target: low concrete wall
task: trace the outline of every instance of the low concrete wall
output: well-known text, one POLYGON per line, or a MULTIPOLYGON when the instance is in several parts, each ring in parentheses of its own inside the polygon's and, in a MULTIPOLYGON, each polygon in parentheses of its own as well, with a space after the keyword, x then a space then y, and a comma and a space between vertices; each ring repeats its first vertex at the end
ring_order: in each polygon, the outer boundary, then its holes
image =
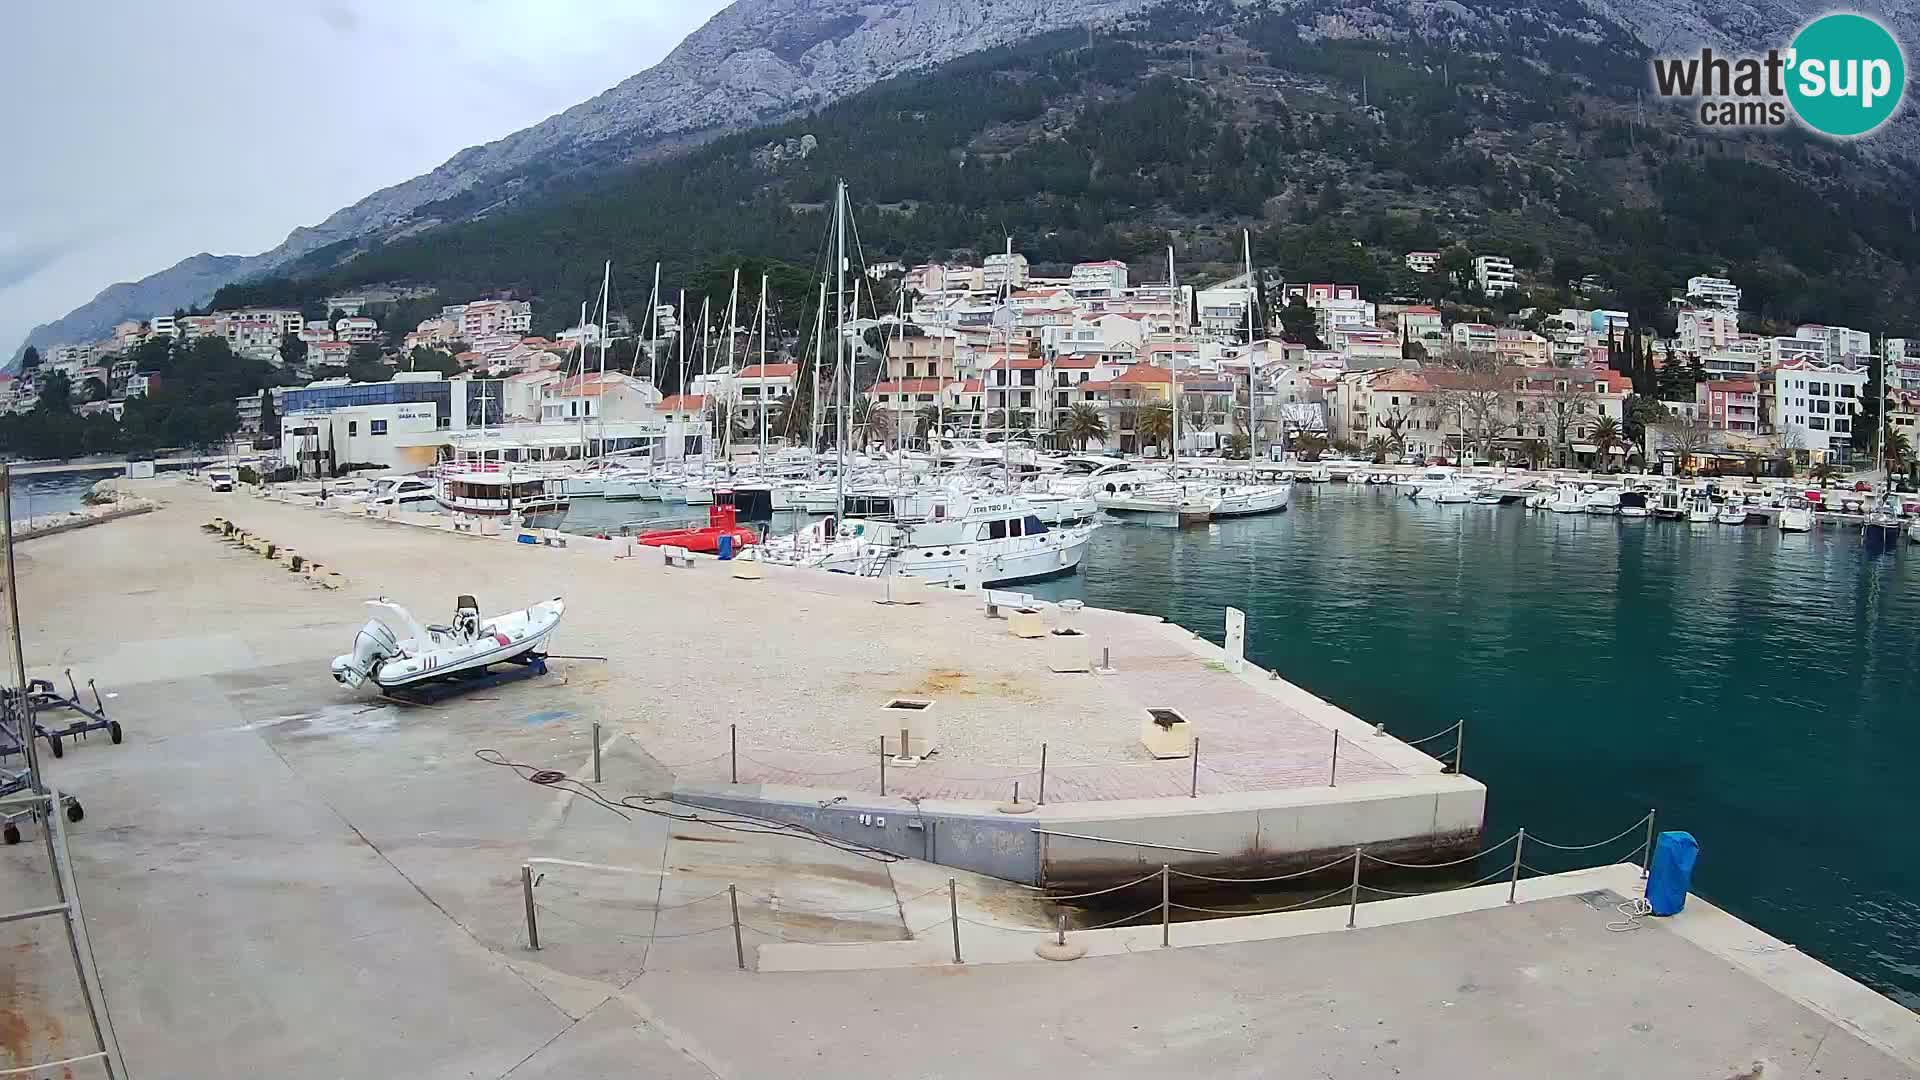
POLYGON ((674 790, 679 802, 789 822, 889 852, 1017 882, 1078 891, 1129 881, 1168 864, 1189 872, 1239 877, 1289 873, 1327 863, 1361 846, 1377 856, 1410 862, 1443 861, 1479 850, 1486 788, 1470 778, 1437 774, 1329 788, 1162 799, 1062 804, 1023 814, 1004 814, 984 802, 925 800, 916 805, 900 799, 773 785, 698 786, 674 790), (1043 834, 1035 830, 1102 838, 1097 840, 1043 834))
POLYGON ((140 505, 118 508, 99 514, 65 520, 55 524, 24 531, 16 530, 14 539, 16 543, 56 535, 154 511, 158 507, 150 503, 140 505))

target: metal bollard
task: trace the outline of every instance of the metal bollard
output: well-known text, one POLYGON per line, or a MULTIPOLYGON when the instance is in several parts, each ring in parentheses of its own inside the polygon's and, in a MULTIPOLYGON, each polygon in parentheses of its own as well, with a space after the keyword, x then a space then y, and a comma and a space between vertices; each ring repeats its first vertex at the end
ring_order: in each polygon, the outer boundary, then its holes
POLYGON ((949 878, 950 913, 954 962, 958 964, 963 963, 961 952, 959 926, 959 921, 957 913, 957 889, 955 879, 949 878))
POLYGON ((730 783, 737 784, 737 724, 729 724, 730 736, 730 747, 729 751, 730 763, 730 783))
POLYGON ((1190 749, 1192 760, 1192 775, 1190 787, 1190 798, 1197 798, 1197 786, 1198 770, 1200 762, 1200 739, 1196 736, 1192 741, 1190 749))
POLYGON ((1356 846, 1353 857, 1353 869, 1350 890, 1349 918, 1346 929, 1352 929, 1356 928, 1359 885, 1361 871, 1362 849, 1356 846))
POLYGON ((1043 742, 1041 756, 1037 805, 1045 805, 1045 790, 1047 766, 1047 757, 1048 749, 1047 744, 1043 742))
POLYGON ((1642 876, 1643 880, 1649 879, 1650 875, 1651 860, 1656 833, 1655 828, 1655 820, 1656 812, 1655 808, 1650 808, 1647 817, 1647 836, 1643 853, 1642 876))
POLYGON ((883 734, 880 738, 879 761, 879 793, 883 798, 886 794, 886 769, 885 738, 883 734))
POLYGON ((1170 947, 1170 865, 1163 864, 1161 876, 1162 892, 1161 904, 1162 924, 1162 947, 1170 947))
POLYGON ((736 949, 736 959, 739 970, 746 970, 737 899, 737 889, 735 884, 730 883, 728 889, 732 919, 732 926, 736 949))
POLYGON ((1511 905, 1516 900, 1517 886, 1520 875, 1525 836, 1525 831, 1523 827, 1517 832, 1516 845, 1511 872, 1509 897, 1506 902, 1511 905))
POLYGON ((1330 787, 1337 786, 1337 775, 1338 757, 1340 745, 1340 732, 1336 729, 1333 734, 1333 743, 1329 782, 1330 787))
POLYGON ((592 761, 593 783, 600 783, 602 779, 601 754, 601 724, 596 720, 592 725, 592 761))
POLYGON ((1066 943, 1066 925, 1067 915, 1063 912, 1058 914, 1057 919, 1057 939, 1056 944, 1063 947, 1066 943))
POLYGON ((529 948, 536 951, 540 949, 533 893, 533 883, 531 867, 527 864, 522 865, 522 881, 526 923, 529 948))

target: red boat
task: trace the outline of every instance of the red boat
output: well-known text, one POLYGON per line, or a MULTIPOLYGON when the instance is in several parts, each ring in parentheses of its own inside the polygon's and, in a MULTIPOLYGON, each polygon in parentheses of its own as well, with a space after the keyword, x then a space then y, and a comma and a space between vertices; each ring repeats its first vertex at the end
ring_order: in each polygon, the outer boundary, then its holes
POLYGON ((730 548, 734 554, 758 542, 753 529, 738 525, 733 491, 716 490, 708 514, 706 527, 663 530, 644 533, 634 538, 637 543, 648 546, 678 546, 697 553, 718 554, 723 536, 731 539, 730 548))

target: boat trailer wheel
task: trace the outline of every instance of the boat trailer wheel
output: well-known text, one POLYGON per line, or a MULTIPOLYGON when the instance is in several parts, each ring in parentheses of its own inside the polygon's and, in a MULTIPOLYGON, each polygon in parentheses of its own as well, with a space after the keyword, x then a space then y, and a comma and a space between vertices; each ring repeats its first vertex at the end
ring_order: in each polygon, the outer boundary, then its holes
POLYGON ((17 826, 8 822, 0 831, 0 841, 4 841, 5 845, 17 845, 22 837, 17 826))

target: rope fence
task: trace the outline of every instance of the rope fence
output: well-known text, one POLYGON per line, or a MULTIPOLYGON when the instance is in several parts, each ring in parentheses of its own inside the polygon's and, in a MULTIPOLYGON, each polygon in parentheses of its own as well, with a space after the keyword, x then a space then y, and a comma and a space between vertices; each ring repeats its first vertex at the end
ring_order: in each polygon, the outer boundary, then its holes
MULTIPOLYGON (((846 778, 867 774, 877 777, 880 794, 886 795, 890 770, 898 783, 898 756, 888 753, 888 736, 880 738, 873 753, 875 763, 832 769, 769 762, 739 750, 738 724, 729 724, 727 749, 713 755, 677 763, 658 762, 672 772, 727 762, 728 783, 739 783, 742 760, 774 777, 844 782, 846 778)), ((987 774, 950 774, 944 771, 945 764, 932 756, 912 763, 933 766, 920 775, 920 789, 955 784, 997 784, 1034 782, 1034 802, 1045 805, 1049 778, 1065 771, 1106 770, 1129 767, 1164 769, 1170 762, 1122 762, 1048 763, 1048 743, 1039 746, 1037 763, 968 763, 987 774)), ((1277 774, 1271 770, 1223 768, 1201 759, 1201 741, 1197 737, 1190 742, 1189 795, 1198 798, 1201 774, 1241 781, 1283 781, 1277 786, 1298 788, 1297 767, 1277 774)), ((1464 718, 1435 733, 1413 740, 1395 739, 1402 747, 1415 748, 1452 735, 1454 744, 1437 755, 1446 773, 1459 774, 1465 725, 1464 718)), ((1325 762, 1327 786, 1337 786, 1340 778, 1340 759, 1343 747, 1350 753, 1355 740, 1336 730, 1328 733, 1325 762)), ((1371 763, 1363 774, 1377 774, 1378 763, 1371 763)), ((1298 752, 1288 752, 1287 759, 1298 760, 1298 752)), ((1374 734, 1387 736, 1383 725, 1374 734)))
MULTIPOLYGON (((1555 852, 1592 852, 1645 830, 1645 838, 1624 856, 1628 861, 1639 860, 1645 878, 1650 862, 1656 816, 1651 810, 1643 818, 1609 838, 1589 844, 1561 844, 1540 839, 1523 829, 1471 855, 1441 862, 1414 863, 1382 858, 1357 847, 1349 854, 1311 868, 1280 875, 1238 878, 1177 871, 1169 864, 1132 880, 1101 889, 1040 897, 1058 905, 1116 894, 1157 880, 1160 884, 1160 902, 1137 912, 1072 930, 1077 933, 1116 928, 1160 914, 1162 947, 1170 945, 1174 911, 1214 917, 1242 917, 1283 913, 1323 907, 1345 895, 1348 909, 1347 928, 1357 928, 1361 895, 1402 899, 1485 886, 1506 878, 1510 887, 1505 902, 1514 904, 1522 876, 1542 877, 1554 874, 1525 861, 1529 844, 1555 852), (1213 907, 1172 901, 1172 882, 1176 878, 1216 885, 1264 885, 1327 874, 1345 866, 1351 869, 1346 886, 1285 904, 1257 909, 1213 907), (1441 889, 1406 891, 1362 881, 1366 864, 1402 871, 1441 870, 1464 866, 1512 846, 1512 854, 1486 875, 1441 889)), ((537 878, 529 863, 522 866, 528 948, 538 951, 540 915, 624 942, 654 942, 702 937, 731 929, 739 970, 748 970, 743 935, 746 931, 777 942, 827 946, 875 944, 871 941, 833 941, 800 937, 741 919, 737 884, 693 900, 641 909, 637 914, 652 915, 714 903, 725 897, 729 905, 728 921, 700 929, 661 933, 657 926, 644 933, 628 933, 574 918, 534 899, 537 878)), ((950 907, 946 916, 905 932, 904 940, 915 941, 944 926, 950 928, 953 963, 963 963, 961 924, 998 932, 1051 937, 1065 951, 1069 934, 1065 912, 1058 913, 1056 928, 1009 927, 960 915, 956 879, 949 878, 945 884, 867 908, 797 912, 811 918, 866 915, 889 910, 900 913, 903 925, 908 905, 946 891, 950 907)))

